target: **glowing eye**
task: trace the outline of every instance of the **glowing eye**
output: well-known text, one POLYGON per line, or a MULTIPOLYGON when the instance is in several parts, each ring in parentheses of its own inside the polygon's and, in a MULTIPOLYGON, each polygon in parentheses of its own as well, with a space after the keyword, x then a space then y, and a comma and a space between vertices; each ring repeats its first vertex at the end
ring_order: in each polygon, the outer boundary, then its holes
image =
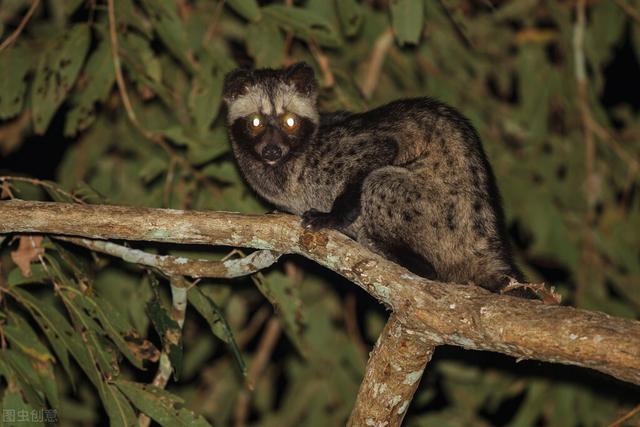
POLYGON ((286 113, 281 117, 282 125, 287 129, 285 130, 291 131, 295 130, 299 125, 299 123, 298 119, 296 115, 292 113, 286 113))
POLYGON ((258 128, 256 127, 260 127, 262 124, 261 119, 258 117, 253 117, 251 121, 252 126, 258 128))

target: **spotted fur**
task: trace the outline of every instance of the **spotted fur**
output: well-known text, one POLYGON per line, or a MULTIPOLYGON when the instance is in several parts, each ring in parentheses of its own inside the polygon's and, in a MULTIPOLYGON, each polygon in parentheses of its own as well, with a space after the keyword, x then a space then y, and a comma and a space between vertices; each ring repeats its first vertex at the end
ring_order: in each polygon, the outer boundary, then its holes
POLYGON ((494 291, 504 287, 510 277, 521 279, 511 259, 504 233, 505 228, 499 196, 494 177, 476 132, 468 120, 455 110, 431 98, 402 99, 363 113, 340 112, 318 113, 316 107, 316 83, 311 69, 303 63, 281 70, 236 71, 227 76, 224 90, 233 149, 241 171, 255 191, 280 209, 302 216, 305 225, 313 229, 328 227, 336 228, 377 252, 423 276, 442 281, 464 283, 472 282, 494 291), (267 136, 253 137, 247 133, 247 117, 258 112, 276 123, 276 118, 288 112, 296 114, 303 123, 293 135, 274 130, 267 136), (275 163, 264 162, 264 145, 282 145, 283 156, 275 163))

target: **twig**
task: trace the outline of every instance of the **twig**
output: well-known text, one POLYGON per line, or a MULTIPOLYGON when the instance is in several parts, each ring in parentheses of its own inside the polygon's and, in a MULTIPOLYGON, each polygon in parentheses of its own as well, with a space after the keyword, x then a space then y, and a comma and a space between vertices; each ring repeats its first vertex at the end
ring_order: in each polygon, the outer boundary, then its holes
POLYGON ((57 186, 47 182, 38 179, 25 177, 11 176, 0 176, 0 183, 7 181, 7 182, 14 181, 26 182, 34 185, 49 189, 71 198, 74 202, 82 204, 86 204, 86 202, 74 195, 62 189, 57 186))
POLYGON ((590 111, 589 106, 585 56, 584 49, 584 37, 586 29, 586 0, 578 0, 576 4, 576 20, 574 25, 573 44, 575 59, 575 75, 577 87, 578 102, 584 135, 586 180, 585 184, 586 212, 584 228, 581 258, 583 266, 577 284, 576 297, 579 302, 583 298, 587 284, 589 273, 598 261, 598 256, 594 246, 594 235, 592 229, 596 214, 595 210, 598 197, 597 179, 594 168, 595 158, 595 145, 593 131, 590 125, 590 111))
POLYGON ((328 57, 324 54, 315 40, 311 40, 308 45, 311 52, 314 57, 319 65, 323 75, 323 86, 327 88, 332 88, 335 84, 335 78, 331 70, 329 61, 328 57))
POLYGON ((617 5, 626 13, 633 19, 638 23, 640 24, 640 13, 636 10, 630 5, 628 4, 623 0, 614 0, 617 5))
POLYGON ((361 90, 365 98, 369 99, 377 87, 385 57, 388 50, 392 45, 393 41, 393 31, 391 28, 387 28, 378 38, 375 43, 369 60, 366 68, 366 72, 361 85, 361 90))
POLYGON ((168 276, 178 275, 199 278, 205 277, 216 278, 234 278, 249 275, 268 267, 277 261, 280 255, 274 252, 266 250, 260 250, 252 253, 244 258, 221 261, 216 261, 200 259, 194 259, 165 255, 156 255, 103 240, 95 240, 80 238, 56 236, 57 239, 69 242, 99 252, 118 257, 128 262, 156 268, 168 276))
POLYGON ((585 136, 585 158, 587 178, 587 199, 589 211, 594 207, 596 199, 594 167, 595 151, 595 147, 592 128, 589 124, 590 113, 588 103, 586 68, 586 63, 584 51, 584 38, 586 23, 586 0, 578 0, 576 4, 576 21, 574 27, 573 45, 575 58, 575 75, 577 84, 578 98, 578 103, 583 124, 583 129, 585 136))
POLYGON ((33 0, 31 6, 17 27, 12 34, 7 37, 0 45, 0 52, 14 43, 18 38, 24 29, 34 13, 38 6, 41 0, 33 0))
POLYGON ((205 46, 209 44, 213 38, 217 30, 217 26, 226 0, 219 0, 217 4, 213 13, 211 21, 208 26, 204 37, 202 43, 205 46))
POLYGON ((638 414, 640 413, 640 404, 639 404, 630 411, 621 417, 617 419, 611 423, 606 426, 609 427, 618 427, 622 426, 624 422, 634 417, 638 414))
POLYGON ((252 317, 245 328, 236 334, 236 342, 239 348, 244 348, 251 340, 261 328, 264 323, 269 317, 271 310, 266 306, 261 306, 252 317))
POLYGON ((234 412, 235 416, 235 427, 245 427, 248 416, 251 397, 251 392, 263 371, 269 360, 277 342, 281 334, 281 328, 279 320, 274 316, 268 323, 257 349, 246 377, 246 387, 239 392, 238 398, 234 412))
POLYGON ((174 177, 176 166, 176 160, 172 157, 169 162, 169 166, 166 173, 164 185, 163 190, 163 207, 170 207, 171 196, 172 188, 172 184, 174 177))

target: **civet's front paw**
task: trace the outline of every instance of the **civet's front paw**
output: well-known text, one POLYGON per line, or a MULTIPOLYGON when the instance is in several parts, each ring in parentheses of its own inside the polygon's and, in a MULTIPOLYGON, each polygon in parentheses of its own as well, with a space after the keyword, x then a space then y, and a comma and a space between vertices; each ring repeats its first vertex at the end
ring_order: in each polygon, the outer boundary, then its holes
POLYGON ((312 231, 318 231, 322 229, 329 228, 337 228, 338 222, 335 217, 335 216, 330 213, 321 212, 315 209, 311 209, 302 214, 302 223, 303 227, 312 231))

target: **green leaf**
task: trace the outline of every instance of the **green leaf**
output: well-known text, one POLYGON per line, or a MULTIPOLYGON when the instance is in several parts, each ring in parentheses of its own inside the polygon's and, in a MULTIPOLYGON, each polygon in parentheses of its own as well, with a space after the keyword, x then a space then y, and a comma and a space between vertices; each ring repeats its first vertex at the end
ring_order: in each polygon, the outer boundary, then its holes
POLYGON ((237 13, 243 17, 249 20, 254 22, 260 20, 261 16, 260 8, 256 0, 227 0, 226 3, 228 5, 237 13))
POLYGON ((3 420, 3 425, 8 426, 18 426, 22 427, 41 426, 42 424, 34 421, 31 417, 31 413, 38 413, 38 410, 23 400, 22 394, 20 388, 15 384, 10 384, 5 391, 2 402, 3 420))
POLYGON ((163 426, 192 426, 201 427, 210 425, 202 416, 198 416, 191 411, 185 408, 177 408, 185 401, 179 397, 152 385, 143 385, 129 381, 119 380, 114 383, 138 409, 163 426))
POLYGON ((163 352, 167 354, 172 366, 175 380, 179 378, 182 362, 183 353, 182 344, 182 333, 181 328, 177 322, 169 315, 170 311, 164 308, 160 300, 158 289, 159 285, 154 275, 150 274, 153 290, 154 288, 154 296, 147 304, 147 312, 153 324, 156 331, 160 337, 163 345, 163 352))
POLYGON ((247 28, 247 37, 246 35, 247 50, 250 56, 254 58, 257 67, 264 67, 275 68, 281 66, 284 60, 285 48, 285 43, 284 38, 280 30, 275 23, 269 20, 264 19, 256 23, 249 24, 247 28))
POLYGON ((123 63, 127 66, 127 70, 131 73, 135 80, 139 80, 161 84, 163 75, 161 63, 151 47, 149 39, 136 33, 128 33, 121 38, 122 42, 121 48, 125 54, 123 57, 123 63))
POLYGON ((397 40, 400 45, 409 44, 418 44, 422 32, 424 17, 424 4, 423 0, 391 0, 391 9, 392 23, 397 40))
POLYGON ((218 162, 212 163, 203 168, 202 171, 203 175, 208 176, 214 178, 219 181, 229 183, 237 183, 241 182, 241 178, 237 166, 233 162, 229 161, 218 162))
POLYGON ((36 300, 30 293, 23 291, 18 288, 11 289, 10 294, 29 311, 34 320, 36 321, 46 336, 69 379, 72 381, 74 377, 70 368, 69 357, 69 348, 68 337, 74 335, 75 333, 67 321, 51 304, 51 299, 47 300, 36 300))
POLYGON ((46 363, 55 360, 46 348, 39 340, 29 324, 19 315, 15 313, 9 313, 10 323, 4 326, 4 332, 7 338, 14 348, 18 349, 27 355, 42 363, 46 363))
POLYGON ((231 148, 227 131, 223 128, 217 128, 212 132, 210 133, 207 139, 208 143, 199 143, 194 145, 190 145, 187 154, 187 159, 193 164, 200 165, 211 161, 229 152, 231 148))
POLYGON ((14 288, 10 293, 27 308, 46 335, 55 351, 57 358, 62 364, 70 379, 74 379, 69 366, 68 353, 71 353, 83 371, 101 393, 103 388, 102 375, 96 366, 97 362, 93 354, 94 348, 90 348, 59 311, 45 301, 35 299, 32 295, 18 288, 14 288))
POLYGON ((243 375, 246 375, 246 365, 243 359, 239 348, 236 342, 230 327, 217 304, 199 288, 195 286, 188 291, 188 301, 208 323, 214 335, 229 345, 243 375))
POLYGON ((270 5, 263 8, 263 13, 286 31, 292 31, 296 36, 308 41, 315 41, 323 46, 330 47, 339 47, 343 44, 339 36, 336 31, 326 19, 303 8, 293 7, 289 7, 282 5, 270 5))
POLYGON ((139 426, 138 419, 130 403, 115 385, 110 384, 106 384, 101 399, 110 420, 110 425, 135 427, 139 426))
POLYGON ((43 134, 47 129, 52 118, 74 84, 84 61, 90 42, 90 29, 88 24, 77 24, 69 30, 49 49, 42 56, 39 62, 31 92, 31 103, 33 111, 34 131, 39 134, 43 134))
POLYGON ((95 105, 100 102, 104 102, 107 98, 115 81, 115 74, 112 60, 110 44, 106 41, 102 41, 88 59, 85 71, 84 78, 80 82, 78 89, 74 94, 71 99, 72 106, 67 115, 65 125, 64 134, 67 136, 74 136, 79 132, 89 127, 95 119, 95 105))
POLYGON ((155 30, 159 37, 173 55, 177 58, 191 71, 192 66, 186 54, 190 51, 187 41, 187 35, 184 26, 178 15, 176 3, 172 0, 142 0, 142 4, 150 19, 155 30))
POLYGON ((285 332, 289 338, 295 345, 299 352, 303 355, 307 353, 308 347, 302 335, 305 323, 302 308, 302 302, 299 295, 299 288, 293 284, 291 279, 277 271, 273 271, 266 278, 262 273, 258 273, 251 276, 254 283, 261 293, 270 301, 278 315, 282 320, 285 332))
POLYGON ((229 343, 229 336, 227 332, 228 325, 225 325, 219 307, 208 297, 204 293, 199 287, 195 286, 188 291, 188 302, 206 321, 214 335, 225 343, 229 343))
POLYGON ((19 268, 15 268, 11 270, 7 278, 7 284, 9 287, 14 286, 26 284, 41 283, 45 283, 49 281, 49 277, 47 273, 42 265, 38 263, 39 264, 31 264, 31 276, 27 277, 23 276, 19 268))
POLYGON ((188 96, 188 107, 191 115, 195 123, 195 129, 201 135, 205 135, 211 124, 218 116, 221 100, 223 79, 224 75, 219 72, 216 71, 212 72, 201 72, 196 74, 192 81, 191 89, 188 96))
POLYGON ((13 117, 21 112, 24 104, 24 98, 27 86, 25 79, 32 66, 32 53, 22 45, 18 45, 4 50, 0 52, 0 119, 8 119, 13 117))
POLYGON ((363 20, 363 13, 362 6, 355 0, 338 0, 336 3, 338 15, 341 26, 345 34, 350 37, 355 36, 362 24, 363 20))
POLYGON ((104 331, 115 344, 124 356, 135 366, 140 369, 143 369, 143 358, 131 351, 127 338, 136 337, 141 335, 133 329, 122 313, 118 310, 105 299, 101 298, 97 295, 92 296, 84 295, 81 291, 73 289, 68 290, 75 295, 75 299, 79 300, 85 311, 97 321, 100 323, 104 331))

